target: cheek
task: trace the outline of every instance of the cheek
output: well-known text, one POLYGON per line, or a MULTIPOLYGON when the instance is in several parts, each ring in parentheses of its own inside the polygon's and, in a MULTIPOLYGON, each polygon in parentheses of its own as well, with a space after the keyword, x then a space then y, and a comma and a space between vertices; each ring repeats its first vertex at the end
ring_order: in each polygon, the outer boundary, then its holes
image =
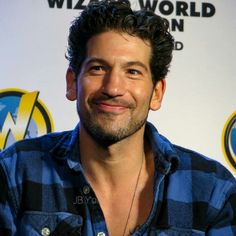
POLYGON ((78 95, 79 97, 83 96, 87 96, 85 95, 88 94, 92 87, 92 85, 91 80, 85 79, 86 78, 81 78, 78 80, 77 87, 78 95))
POLYGON ((153 91, 151 87, 147 86, 142 86, 140 87, 135 89, 135 87, 132 91, 134 95, 135 99, 139 104, 144 105, 144 106, 149 105, 149 104, 151 100, 152 95, 152 91, 153 91))
POLYGON ((83 91, 87 93, 92 92, 97 91, 101 88, 102 84, 102 81, 98 79, 94 78, 86 77, 82 78, 81 79, 78 83, 78 91, 83 91))
POLYGON ((94 79, 86 78, 82 78, 77 84, 77 96, 80 104, 87 104, 89 99, 90 99, 100 92, 102 85, 98 82, 100 81, 95 81, 94 79))
POLYGON ((80 79, 77 84, 77 102, 80 107, 82 107, 86 100, 86 99, 88 92, 88 86, 86 86, 86 83, 81 79, 80 79))

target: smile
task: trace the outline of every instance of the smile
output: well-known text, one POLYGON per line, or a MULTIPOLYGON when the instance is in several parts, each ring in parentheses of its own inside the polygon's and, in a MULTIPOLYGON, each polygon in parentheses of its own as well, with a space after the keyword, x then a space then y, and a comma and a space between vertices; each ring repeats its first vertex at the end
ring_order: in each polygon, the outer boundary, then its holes
POLYGON ((97 112, 109 113, 116 114, 117 115, 122 113, 128 110, 130 108, 126 105, 119 104, 104 102, 96 102, 95 104, 94 102, 95 108, 99 111, 97 112))

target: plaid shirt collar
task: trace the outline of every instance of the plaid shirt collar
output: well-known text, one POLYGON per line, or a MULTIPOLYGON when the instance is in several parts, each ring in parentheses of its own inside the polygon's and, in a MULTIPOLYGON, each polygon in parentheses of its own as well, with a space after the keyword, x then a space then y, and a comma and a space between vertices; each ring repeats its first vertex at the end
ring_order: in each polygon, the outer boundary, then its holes
MULTIPOLYGON (((148 138, 151 143, 152 149, 154 153, 155 159, 155 165, 156 169, 159 173, 166 174, 170 172, 174 173, 178 166, 179 161, 179 157, 175 151, 172 145, 167 139, 160 135, 156 129, 151 123, 147 122, 145 130, 145 139, 148 138)), ((50 151, 53 157, 59 161, 66 161, 69 168, 75 171, 83 171, 83 169, 80 161, 79 140, 80 124, 78 124, 72 132, 62 138, 50 151)))

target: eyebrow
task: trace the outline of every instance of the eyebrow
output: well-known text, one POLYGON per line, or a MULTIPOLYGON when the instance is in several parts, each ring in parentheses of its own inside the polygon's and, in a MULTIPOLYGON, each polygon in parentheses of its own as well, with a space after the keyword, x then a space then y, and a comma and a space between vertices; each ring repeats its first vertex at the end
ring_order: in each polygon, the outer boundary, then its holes
POLYGON ((99 63, 108 65, 108 63, 104 60, 100 58, 94 57, 90 58, 89 58, 85 60, 84 64, 87 65, 91 64, 92 63, 99 63))
MULTIPOLYGON (((129 62, 126 62, 121 66, 125 68, 125 67, 134 66, 138 66, 142 67, 145 71, 149 71, 148 70, 147 66, 143 63, 139 61, 127 61, 129 62)), ((109 63, 105 60, 100 58, 94 57, 90 58, 89 58, 85 60, 84 64, 87 65, 91 64, 92 63, 100 63, 106 65, 110 66, 109 65, 109 63)))
POLYGON ((147 66, 143 63, 139 61, 132 61, 125 63, 124 67, 134 66, 138 66, 142 67, 145 71, 149 71, 148 70, 147 66))

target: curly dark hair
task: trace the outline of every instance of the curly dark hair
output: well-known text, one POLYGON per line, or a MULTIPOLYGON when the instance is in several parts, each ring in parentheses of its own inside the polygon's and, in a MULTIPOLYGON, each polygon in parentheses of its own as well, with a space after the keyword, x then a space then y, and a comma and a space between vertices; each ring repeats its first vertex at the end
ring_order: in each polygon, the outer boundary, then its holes
POLYGON ((80 15, 72 22, 69 33, 67 54, 66 56, 69 61, 69 65, 75 74, 77 76, 80 71, 80 68, 86 56, 86 44, 91 37, 97 34, 110 31, 124 32, 138 37, 149 42, 152 49, 152 55, 150 61, 150 66, 152 74, 152 79, 154 83, 161 79, 165 78, 168 71, 170 63, 172 59, 172 53, 174 45, 174 40, 168 30, 169 28, 169 24, 167 20, 151 12, 144 9, 137 11, 133 11, 128 0, 104 0, 97 2, 91 2, 80 15))

